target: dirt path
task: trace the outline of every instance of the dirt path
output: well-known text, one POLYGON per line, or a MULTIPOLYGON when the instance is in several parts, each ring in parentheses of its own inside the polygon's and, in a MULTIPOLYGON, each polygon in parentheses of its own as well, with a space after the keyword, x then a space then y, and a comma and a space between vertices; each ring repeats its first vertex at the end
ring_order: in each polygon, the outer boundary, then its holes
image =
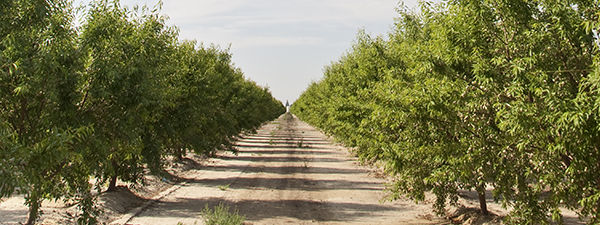
POLYGON ((204 168, 191 175, 183 186, 153 204, 126 223, 131 224, 176 224, 180 222, 187 224, 203 224, 200 214, 205 206, 213 207, 221 203, 238 210, 250 224, 433 224, 443 223, 445 221, 425 220, 423 215, 431 213, 431 208, 427 205, 415 205, 409 201, 381 202, 383 195, 383 180, 374 177, 365 169, 357 165, 354 158, 349 155, 346 150, 329 142, 325 136, 305 123, 290 117, 283 117, 262 127, 257 134, 245 137, 237 143, 238 155, 224 154, 204 168))

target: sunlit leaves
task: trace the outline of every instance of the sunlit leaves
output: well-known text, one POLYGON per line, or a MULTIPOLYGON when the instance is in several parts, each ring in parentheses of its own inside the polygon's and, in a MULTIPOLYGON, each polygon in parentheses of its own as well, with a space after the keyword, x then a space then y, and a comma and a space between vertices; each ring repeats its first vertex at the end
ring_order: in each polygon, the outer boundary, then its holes
POLYGON ((403 194, 418 201, 423 199, 424 191, 432 191, 437 197, 436 210, 441 213, 446 203, 456 201, 458 189, 480 190, 492 186, 494 197, 513 209, 506 221, 513 223, 533 223, 561 219, 558 215, 560 206, 582 211, 582 215, 591 217, 591 224, 598 221, 597 187, 599 181, 594 173, 600 169, 598 147, 598 66, 596 25, 600 6, 597 1, 494 1, 467 0, 446 2, 437 6, 424 3, 421 15, 403 11, 387 41, 372 41, 361 34, 352 50, 326 70, 324 79, 310 86, 291 108, 299 117, 319 127, 349 145, 358 147, 355 151, 364 160, 377 159, 387 163, 387 169, 396 181, 390 187, 393 199, 403 194), (379 54, 368 53, 382 45, 386 49, 379 54))
POLYGON ((193 42, 179 40, 176 28, 165 25, 165 17, 159 15, 157 9, 125 9, 116 1, 94 1, 90 6, 85 20, 77 33, 72 27, 73 14, 69 1, 55 0, 12 0, 0 2, 0 102, 0 197, 6 197, 16 193, 23 193, 30 208, 28 224, 36 223, 41 202, 45 199, 75 201, 82 212, 77 223, 94 224, 99 211, 94 204, 97 196, 90 193, 93 187, 102 192, 108 180, 139 182, 148 169, 154 173, 163 173, 163 162, 170 155, 182 156, 188 149, 201 154, 210 154, 231 146, 234 137, 243 131, 254 129, 284 112, 284 107, 267 89, 245 79, 241 71, 233 66, 230 53, 215 47, 202 47, 193 42), (90 177, 97 177, 94 187, 90 183, 90 177))

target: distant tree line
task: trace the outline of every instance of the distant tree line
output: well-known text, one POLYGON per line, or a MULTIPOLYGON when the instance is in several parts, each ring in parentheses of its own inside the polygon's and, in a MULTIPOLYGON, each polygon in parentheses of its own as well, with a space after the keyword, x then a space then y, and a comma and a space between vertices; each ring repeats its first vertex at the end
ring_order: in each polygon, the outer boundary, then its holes
POLYGON ((269 90, 245 79, 241 70, 232 65, 230 53, 217 47, 205 47, 193 41, 180 40, 176 28, 165 25, 165 19, 157 10, 143 9, 130 10, 121 6, 118 1, 93 1, 85 12, 83 23, 77 30, 74 26, 75 11, 70 0, 2 0, 0 4, 0 198, 24 193, 29 210, 28 225, 37 221, 42 199, 74 201, 82 212, 78 222, 82 224, 95 224, 98 211, 92 190, 115 189, 117 179, 134 183, 140 183, 146 168, 154 174, 162 174, 166 156, 182 157, 188 152, 209 155, 220 149, 231 149, 232 141, 240 132, 252 130, 283 113, 285 109, 281 102, 273 98, 269 90), (96 178, 97 182, 90 184, 90 178, 96 178))
POLYGON ((389 189, 391 199, 407 196, 416 201, 424 201, 426 191, 436 196, 435 210, 442 215, 447 205, 457 203, 459 190, 473 190, 479 193, 481 211, 487 214, 486 189, 491 187, 493 197, 511 211, 504 221, 511 224, 544 224, 562 220, 560 206, 574 210, 594 224, 600 223, 600 63, 598 35, 600 31, 600 2, 596 0, 448 0, 439 4, 423 3, 419 14, 402 9, 393 29, 385 39, 360 33, 352 49, 339 60, 326 68, 324 78, 312 84, 292 106, 293 113, 349 146, 354 146, 359 157, 366 162, 383 162, 387 171, 394 179, 389 189))

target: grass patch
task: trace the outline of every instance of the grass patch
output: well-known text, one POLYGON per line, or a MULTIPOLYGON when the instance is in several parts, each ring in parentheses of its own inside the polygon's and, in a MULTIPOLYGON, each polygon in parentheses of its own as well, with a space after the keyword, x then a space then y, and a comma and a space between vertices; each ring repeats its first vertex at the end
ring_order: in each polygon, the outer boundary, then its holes
POLYGON ((222 191, 226 191, 230 186, 230 184, 226 184, 228 185, 222 185, 216 186, 222 191))
POLYGON ((204 221, 206 225, 242 225, 246 217, 238 214, 240 213, 236 210, 231 213, 229 207, 224 205, 223 203, 219 203, 219 205, 215 206, 214 209, 210 209, 207 204, 202 211, 203 218, 204 216, 204 221))

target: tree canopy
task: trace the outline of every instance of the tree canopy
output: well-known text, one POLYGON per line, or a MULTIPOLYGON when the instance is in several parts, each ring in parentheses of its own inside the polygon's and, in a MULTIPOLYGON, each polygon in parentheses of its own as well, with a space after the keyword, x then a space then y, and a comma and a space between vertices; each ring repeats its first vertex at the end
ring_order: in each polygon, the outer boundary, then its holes
POLYGON ((347 145, 356 147, 356 154, 366 162, 381 161, 395 181, 389 187, 391 199, 405 195, 417 201, 424 200, 425 192, 431 191, 436 197, 435 210, 442 215, 446 204, 457 203, 459 190, 473 190, 478 191, 482 213, 487 213, 485 190, 492 187, 493 198, 513 208, 505 221, 516 224, 546 223, 561 220, 560 207, 565 207, 576 211, 592 223, 600 223, 600 169, 598 96, 598 41, 600 6, 599 1, 525 0, 452 0, 437 4, 422 3, 420 14, 401 9, 393 30, 385 37, 372 37, 361 32, 352 49, 338 61, 327 67, 323 79, 310 85, 292 107, 292 111, 302 119, 318 127, 347 145))
POLYGON ((27 225, 36 222, 42 200, 47 199, 75 201, 82 211, 78 223, 95 224, 98 213, 92 189, 101 190, 109 182, 109 190, 114 189, 118 178, 124 181, 140 182, 147 168, 154 174, 163 173, 164 159, 169 156, 182 157, 189 151, 199 154, 211 155, 218 150, 232 150, 231 143, 240 132, 254 130, 264 122, 275 118, 286 110, 281 102, 272 97, 270 91, 245 78, 241 70, 233 65, 230 53, 216 46, 206 47, 191 41, 179 40, 176 27, 167 26, 159 11, 144 8, 131 10, 121 6, 118 0, 112 1, 100 0, 92 2, 86 12, 83 24, 76 31, 73 20, 75 14, 70 0, 9 0, 0 2, 0 131, 0 198, 19 193, 24 194, 30 209, 27 225), (90 178, 97 178, 95 185, 90 184, 90 178))

